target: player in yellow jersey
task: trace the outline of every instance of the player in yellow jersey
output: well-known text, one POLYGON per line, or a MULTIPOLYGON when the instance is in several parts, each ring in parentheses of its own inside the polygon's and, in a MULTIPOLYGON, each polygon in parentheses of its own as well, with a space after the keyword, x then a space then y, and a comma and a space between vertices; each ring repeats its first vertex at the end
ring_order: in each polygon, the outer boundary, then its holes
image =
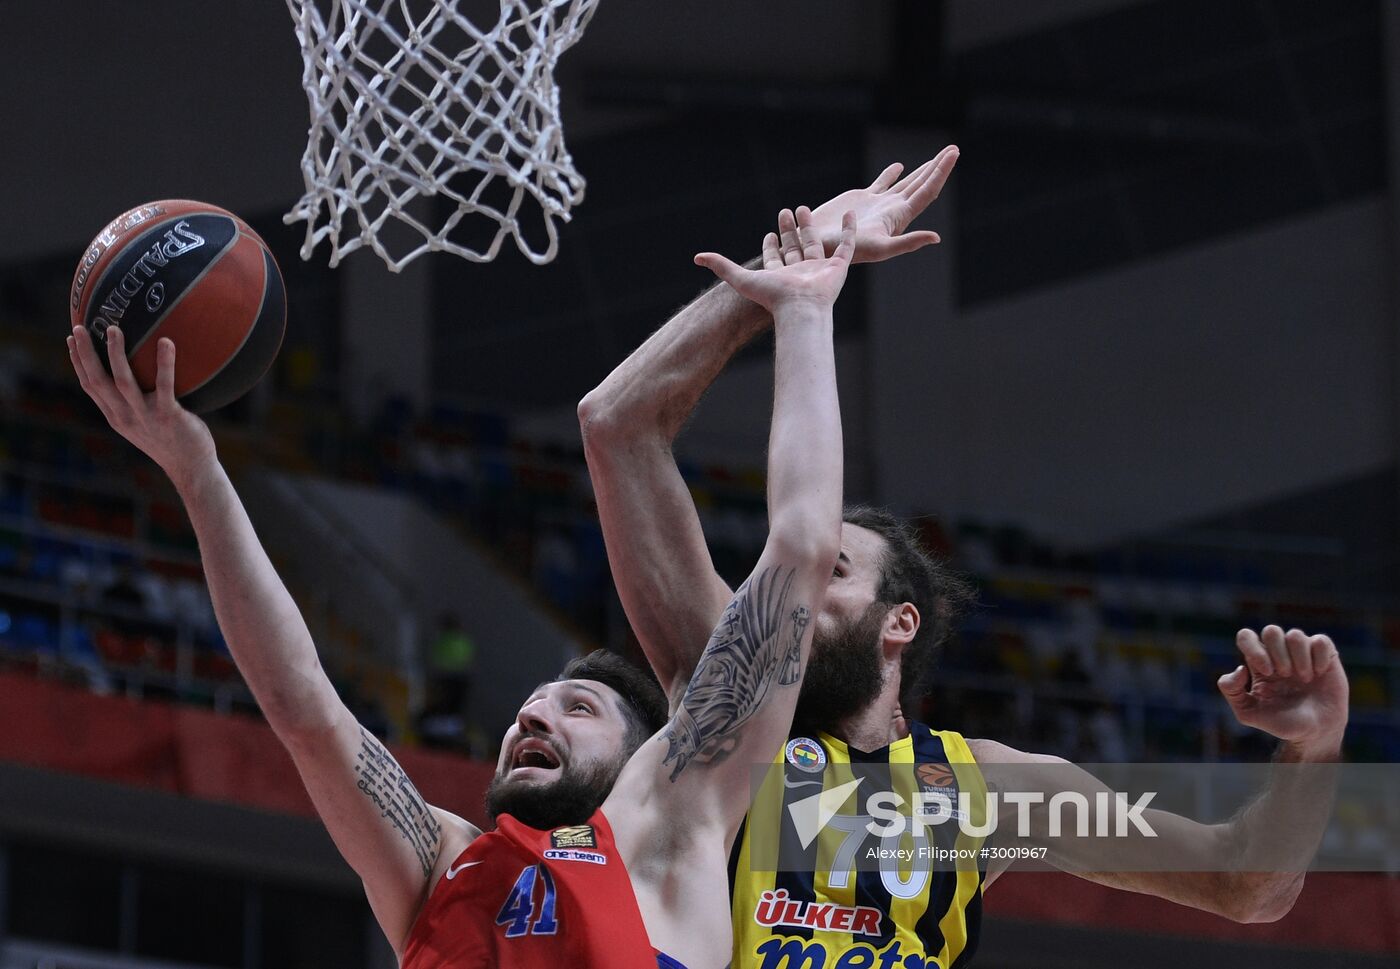
MULTIPOLYGON (((899 857, 900 840, 885 842, 832 811, 878 767, 893 788, 955 796, 984 784, 978 764, 1060 764, 1063 787, 1091 793, 1102 788, 1090 775, 1060 760, 904 720, 925 685, 930 659, 966 591, 960 582, 920 548, 909 527, 883 512, 858 508, 845 515, 840 558, 815 627, 814 645, 789 743, 750 810, 730 860, 736 969, 950 969, 968 964, 976 948, 983 891, 999 872, 975 863, 933 865, 899 857), (873 869, 855 863, 855 852, 886 851, 891 860, 873 869), (806 836, 794 831, 803 812, 816 813, 817 825, 806 836)), ((671 444, 709 384, 741 347, 771 324, 763 311, 721 283, 702 294, 653 335, 579 405, 579 417, 614 579, 630 623, 673 705, 683 695, 693 667, 731 592, 713 568, 691 496, 672 456, 671 444)), ((1220 680, 1220 690, 1240 721, 1280 738, 1280 762, 1327 762, 1337 759, 1347 715, 1347 680, 1330 638, 1273 628, 1238 635, 1244 664, 1220 680)), ((843 192, 811 213, 829 248, 835 244, 842 212, 857 212, 856 262, 881 261, 939 241, 933 232, 908 230, 911 223, 938 195, 959 156, 952 146, 900 179, 900 166, 889 166, 869 187, 843 192)), ((1122 873, 1077 871, 1082 877, 1205 909, 1241 921, 1272 920, 1288 911, 1301 888, 1303 875, 1284 872, 1172 871, 1122 873)), ((1309 801, 1274 786, 1229 824, 1206 825, 1149 809, 1166 850, 1194 856, 1239 853, 1278 832, 1287 802, 1309 801)), ((956 824, 924 829, 944 852, 978 847, 956 824)), ((1325 819, 1319 812, 1287 820, 1298 840, 1316 846, 1325 819)), ((784 247, 798 245, 790 223, 781 234, 784 247)))

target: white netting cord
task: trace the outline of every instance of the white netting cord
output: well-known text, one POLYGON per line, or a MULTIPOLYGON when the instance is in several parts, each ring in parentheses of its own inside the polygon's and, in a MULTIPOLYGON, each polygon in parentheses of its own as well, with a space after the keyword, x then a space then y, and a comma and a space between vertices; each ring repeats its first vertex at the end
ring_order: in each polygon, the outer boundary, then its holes
POLYGON ((530 261, 543 265, 557 254, 556 220, 568 221, 572 207, 582 201, 585 184, 566 149, 553 74, 559 56, 580 38, 599 0, 499 0, 500 20, 484 32, 456 9, 460 0, 287 0, 305 57, 303 80, 310 106, 311 124, 302 164, 306 193, 284 220, 308 222, 303 259, 324 239, 331 243, 330 265, 361 246, 369 245, 395 272, 426 251, 447 251, 477 262, 494 259, 507 235, 530 261), (489 243, 474 249, 448 237, 469 214, 489 218, 497 224, 489 243), (539 207, 546 244, 536 249, 521 232, 522 206, 528 197, 539 207), (382 238, 391 222, 421 239, 400 256, 391 255, 382 238), (440 196, 454 204, 437 206, 441 225, 430 225, 432 204, 413 202, 440 196), (410 4, 424 11, 415 18, 410 4))

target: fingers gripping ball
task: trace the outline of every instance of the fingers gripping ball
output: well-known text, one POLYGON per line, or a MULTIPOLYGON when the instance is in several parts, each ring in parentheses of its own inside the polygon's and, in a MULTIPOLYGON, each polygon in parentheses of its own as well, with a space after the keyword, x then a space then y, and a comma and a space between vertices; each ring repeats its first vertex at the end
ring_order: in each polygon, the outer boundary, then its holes
POLYGON ((111 325, 121 328, 130 366, 143 391, 155 389, 157 344, 161 337, 169 337, 178 349, 174 389, 179 402, 195 413, 220 408, 246 393, 267 371, 281 346, 286 320, 285 290, 280 272, 264 241, 236 215, 215 206, 186 200, 165 200, 138 206, 119 216, 102 230, 83 254, 70 291, 71 324, 87 328, 109 373, 105 333, 111 325))

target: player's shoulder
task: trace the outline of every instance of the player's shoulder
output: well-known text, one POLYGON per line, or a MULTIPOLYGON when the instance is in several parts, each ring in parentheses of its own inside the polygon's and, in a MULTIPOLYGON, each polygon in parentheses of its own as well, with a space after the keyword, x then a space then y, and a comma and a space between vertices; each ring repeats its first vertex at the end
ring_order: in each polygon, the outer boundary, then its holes
POLYGON ((970 740, 957 731, 936 727, 920 721, 911 720, 906 722, 907 734, 914 744, 916 754, 933 750, 941 751, 944 758, 951 761, 975 758, 975 753, 970 748, 970 740))
POLYGON ((1035 753, 1021 750, 997 741, 979 738, 966 738, 966 744, 979 763, 990 764, 1057 764, 1066 762, 1063 758, 1053 755, 1035 753))

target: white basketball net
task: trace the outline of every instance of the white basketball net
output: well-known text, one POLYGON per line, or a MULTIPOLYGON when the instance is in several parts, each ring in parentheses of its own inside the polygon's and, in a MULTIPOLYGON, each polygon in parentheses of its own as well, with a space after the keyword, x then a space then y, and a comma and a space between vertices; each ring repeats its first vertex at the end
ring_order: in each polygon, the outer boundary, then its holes
POLYGON ((287 0, 305 57, 303 81, 310 103, 311 128, 302 164, 306 193, 284 220, 308 222, 301 254, 305 260, 324 238, 331 242, 331 267, 346 254, 368 244, 394 272, 427 251, 447 251, 480 263, 494 259, 508 234, 531 262, 546 264, 557 254, 556 220, 568 221, 572 207, 582 201, 585 185, 565 147, 553 72, 559 56, 580 38, 599 0, 499 0, 500 20, 484 32, 455 8, 464 0, 287 0), (490 244, 474 250, 447 238, 468 214, 490 218, 497 224, 490 244), (545 243, 536 250, 522 234, 519 218, 527 194, 542 211, 545 243), (412 239, 401 256, 391 255, 380 237, 391 220, 414 231, 394 233, 412 239), (455 209, 441 202, 409 204, 435 195, 450 199, 455 209))

